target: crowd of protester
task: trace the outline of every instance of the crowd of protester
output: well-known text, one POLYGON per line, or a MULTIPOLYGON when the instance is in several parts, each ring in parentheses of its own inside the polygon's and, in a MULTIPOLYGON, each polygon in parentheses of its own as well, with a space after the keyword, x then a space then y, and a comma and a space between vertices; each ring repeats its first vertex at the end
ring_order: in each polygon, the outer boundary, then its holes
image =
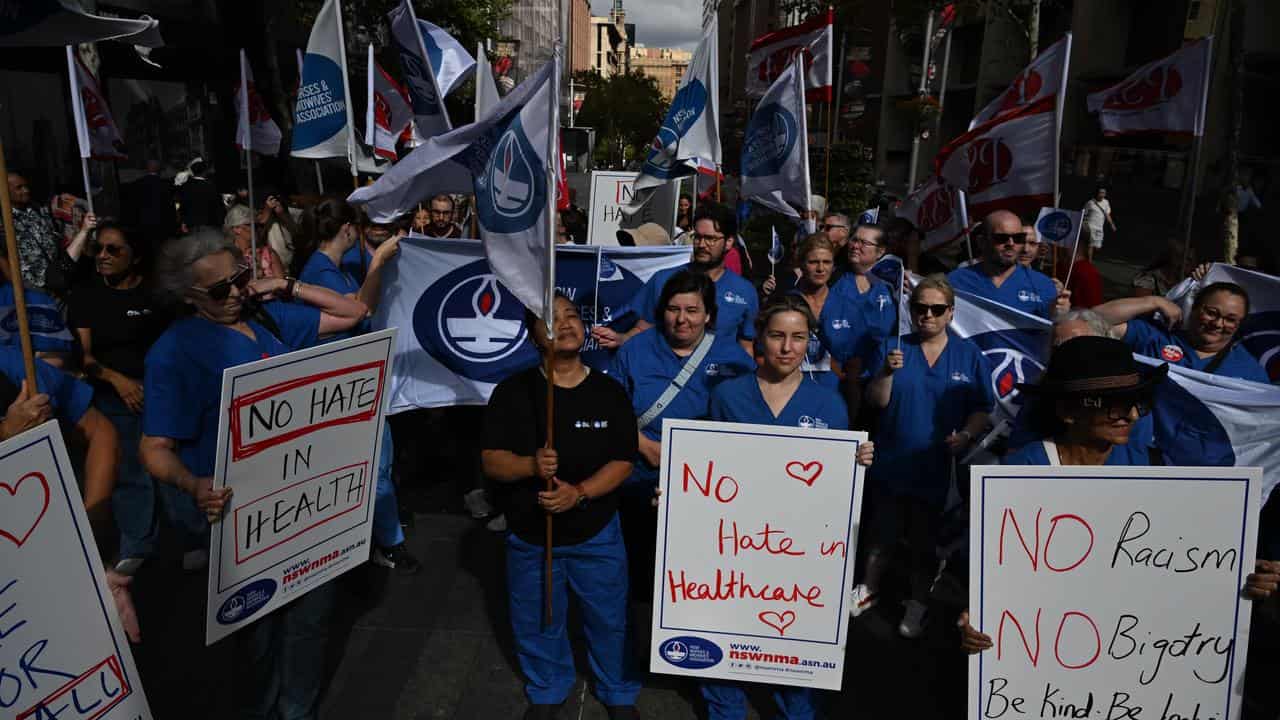
MULTIPOLYGON (((995 405, 989 361, 975 344, 951 330, 960 290, 1054 322, 1054 351, 1039 382, 1020 387, 1029 399, 1011 436, 994 447, 1004 463, 1044 465, 1149 465, 1163 462, 1150 415, 1153 395, 1169 368, 1140 366, 1134 353, 1214 374, 1266 383, 1267 373, 1235 337, 1251 299, 1234 283, 1202 287, 1187 314, 1164 297, 1188 259, 1174 250, 1134 278, 1132 296, 1105 300, 1091 250, 1075 262, 1071 287, 1043 272, 1054 251, 1039 246, 1027 217, 993 211, 971 233, 976 259, 958 266, 919 250, 919 234, 903 223, 852 223, 848 214, 823 209, 770 276, 749 279, 733 267, 752 267, 733 212, 720 204, 679 203, 680 242, 692 246, 689 265, 655 273, 610 326, 588 327, 569 297, 556 297, 552 341, 530 313, 528 335, 547 362, 500 381, 485 410, 451 408, 432 412, 458 435, 455 494, 462 507, 504 534, 511 630, 533 720, 554 717, 576 682, 566 608, 574 596, 587 643, 595 694, 614 718, 634 718, 644 674, 633 647, 635 619, 650 602, 662 420, 697 419, 870 432, 856 460, 869 468, 863 539, 850 606, 855 617, 883 602, 887 575, 905 578, 901 610, 890 611, 903 638, 917 639, 931 623, 951 629, 954 652, 982 652, 992 645, 961 610, 944 617, 930 598, 948 563, 940 554, 949 496, 967 493, 964 459, 987 432, 995 405), (546 515, 553 517, 552 619, 542 618, 542 540, 546 515), (591 369, 580 356, 587 337, 613 353, 608 368, 591 369), (550 382, 556 410, 551 428, 545 410, 550 382), (903 288, 904 266, 925 276, 903 288), (900 330, 899 306, 910 314, 900 330)), ((64 308, 73 343, 38 345, 38 392, 26 382, 18 346, 0 344, 0 438, 8 438, 56 416, 84 450, 82 489, 130 635, 140 632, 129 601, 130 576, 158 557, 165 537, 190 573, 206 572, 209 523, 219 521, 231 491, 212 489, 222 373, 228 367, 366 332, 381 295, 382 279, 407 231, 438 238, 469 237, 464 209, 451 195, 428 198, 398 223, 373 223, 340 198, 312 198, 301 213, 273 191, 251 207, 247 195, 225 204, 196 162, 175 194, 171 184, 139 180, 120 221, 81 212, 64 233, 18 173, 10 175, 20 267, 0 270, 64 308)), ((230 637, 245 661, 234 667, 235 705, 243 717, 315 718, 324 683, 323 659, 331 633, 336 591, 330 582, 230 637)), ((413 459, 392 449, 424 427, 404 419, 384 434, 374 505, 374 562, 402 574, 422 567, 406 547, 396 479, 418 475, 413 459)), ((1271 545, 1279 529, 1270 503, 1263 513, 1258 568, 1242 589, 1261 606, 1272 606, 1280 574, 1271 545)), ((746 689, 742 683, 704 682, 698 686, 710 718, 746 718, 746 689)), ((824 701, 819 691, 779 686, 769 689, 781 718, 814 718, 824 701)), ((1254 717, 1276 717, 1276 703, 1252 674, 1245 688, 1254 717)), ((1088 242, 1098 250, 1111 208, 1098 196, 1088 242)), ((585 230, 570 212, 560 219, 557 242, 575 242, 585 230)), ((1275 636, 1275 613, 1259 613, 1259 637, 1275 636)))

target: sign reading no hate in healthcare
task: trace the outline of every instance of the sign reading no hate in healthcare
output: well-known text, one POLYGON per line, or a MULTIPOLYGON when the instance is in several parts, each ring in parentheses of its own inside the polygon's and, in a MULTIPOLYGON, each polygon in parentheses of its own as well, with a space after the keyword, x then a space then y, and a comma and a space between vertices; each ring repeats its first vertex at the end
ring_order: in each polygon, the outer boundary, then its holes
POLYGON ((212 524, 206 636, 210 644, 365 562, 369 556, 374 492, 388 392, 390 358, 397 330, 389 329, 231 368, 223 374, 222 403, 228 410, 220 422, 214 488, 232 487, 233 493, 221 520, 212 524))
POLYGON ((866 440, 866 433, 711 422, 666 420, 663 433, 652 646, 650 668, 652 672, 831 689, 841 687, 848 618, 848 606, 863 488, 863 469, 854 462, 858 445, 866 440))
POLYGON ((970 658, 969 719, 1082 718, 1108 720, 1233 720, 1240 717, 1251 603, 1240 592, 1253 567, 1261 472, 1255 468, 1181 468, 981 466, 972 468, 971 517, 970 624, 993 639, 994 647, 970 658))

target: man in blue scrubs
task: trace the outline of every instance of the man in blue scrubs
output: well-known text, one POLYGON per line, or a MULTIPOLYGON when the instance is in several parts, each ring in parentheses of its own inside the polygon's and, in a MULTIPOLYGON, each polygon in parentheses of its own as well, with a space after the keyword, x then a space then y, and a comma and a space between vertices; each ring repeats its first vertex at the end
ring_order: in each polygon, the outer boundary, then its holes
POLYGON ((955 290, 971 293, 1051 321, 1055 315, 1070 309, 1070 294, 1068 290, 1059 293, 1053 281, 1048 276, 1020 264, 1019 259, 1026 242, 1026 233, 1022 220, 1011 211, 998 210, 988 215, 984 221, 986 247, 983 260, 975 264, 959 268, 948 274, 948 281, 955 290))
MULTIPOLYGON (((737 222, 733 213, 723 205, 710 204, 699 207, 691 234, 692 260, 686 269, 706 274, 715 282, 718 311, 714 331, 717 336, 736 337, 746 352, 752 352, 752 341, 755 337, 754 322, 759 309, 756 289, 749 281, 725 267, 724 259, 737 234, 737 222)), ((624 333, 602 326, 592 328, 592 335, 603 348, 612 349, 619 347, 657 322, 658 300, 666 281, 682 268, 674 268, 655 273, 618 316, 631 315, 635 316, 635 325, 624 333)))

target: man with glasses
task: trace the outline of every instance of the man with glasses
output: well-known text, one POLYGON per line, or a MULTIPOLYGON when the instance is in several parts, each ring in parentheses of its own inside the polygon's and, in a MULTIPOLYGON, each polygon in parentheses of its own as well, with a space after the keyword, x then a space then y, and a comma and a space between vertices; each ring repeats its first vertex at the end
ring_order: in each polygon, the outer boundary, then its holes
POLYGON ((432 238, 451 239, 463 238, 461 228, 453 221, 455 208, 453 198, 445 193, 432 198, 429 204, 429 222, 424 231, 425 235, 432 238))
POLYGON ((836 282, 849 268, 848 248, 851 226, 848 216, 840 213, 827 213, 818 229, 826 233, 834 248, 835 265, 832 275, 832 283, 836 282))
MULTIPOLYGON (((718 309, 714 332, 718 336, 736 337, 748 353, 753 353, 754 323, 759 308, 756 288, 748 281, 724 266, 725 257, 738 232, 734 213, 722 204, 708 204, 699 207, 694 220, 691 240, 692 260, 686 268, 692 272, 705 274, 715 282, 718 309)), ((627 304, 615 314, 615 319, 633 315, 636 323, 628 332, 622 332, 600 325, 592 328, 592 335, 601 346, 608 349, 620 347, 632 337, 653 326, 664 309, 656 307, 662 288, 670 277, 684 268, 671 268, 654 274, 627 304)))
POLYGON ((948 276, 949 283, 955 288, 1049 320, 1055 315, 1070 309, 1070 292, 1059 293, 1053 281, 1045 275, 1019 263, 1026 245, 1027 234, 1022 220, 1014 213, 1004 210, 998 210, 988 215, 984 221, 986 243, 985 254, 981 262, 954 270, 948 276))

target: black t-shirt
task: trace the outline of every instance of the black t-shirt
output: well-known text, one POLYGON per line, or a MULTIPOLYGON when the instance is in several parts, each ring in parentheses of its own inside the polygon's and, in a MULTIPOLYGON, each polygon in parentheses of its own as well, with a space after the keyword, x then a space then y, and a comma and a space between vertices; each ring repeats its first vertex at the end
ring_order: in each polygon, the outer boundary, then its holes
MULTIPOLYGON (((559 457, 558 478, 566 483, 579 484, 612 460, 631 462, 638 450, 636 419, 624 389, 615 380, 593 370, 576 388, 555 387, 555 430, 553 443, 559 457)), ((497 385, 489 401, 484 420, 483 439, 485 449, 506 450, 522 456, 533 456, 546 439, 546 380, 537 366, 505 379, 497 385)), ((582 543, 599 533, 610 522, 618 507, 617 491, 589 500, 585 506, 554 515, 553 542, 556 546, 582 543)), ((509 484, 502 504, 511 530, 521 539, 532 544, 542 544, 545 533, 545 513, 537 504, 537 493, 545 487, 540 479, 532 477, 509 484)))
POLYGON ((135 380, 141 380, 144 375, 144 361, 146 353, 167 326, 168 320, 166 314, 158 310, 144 285, 128 289, 117 289, 106 286, 99 277, 72 292, 69 307, 69 325, 74 328, 88 328, 91 332, 91 352, 100 364, 135 380))

